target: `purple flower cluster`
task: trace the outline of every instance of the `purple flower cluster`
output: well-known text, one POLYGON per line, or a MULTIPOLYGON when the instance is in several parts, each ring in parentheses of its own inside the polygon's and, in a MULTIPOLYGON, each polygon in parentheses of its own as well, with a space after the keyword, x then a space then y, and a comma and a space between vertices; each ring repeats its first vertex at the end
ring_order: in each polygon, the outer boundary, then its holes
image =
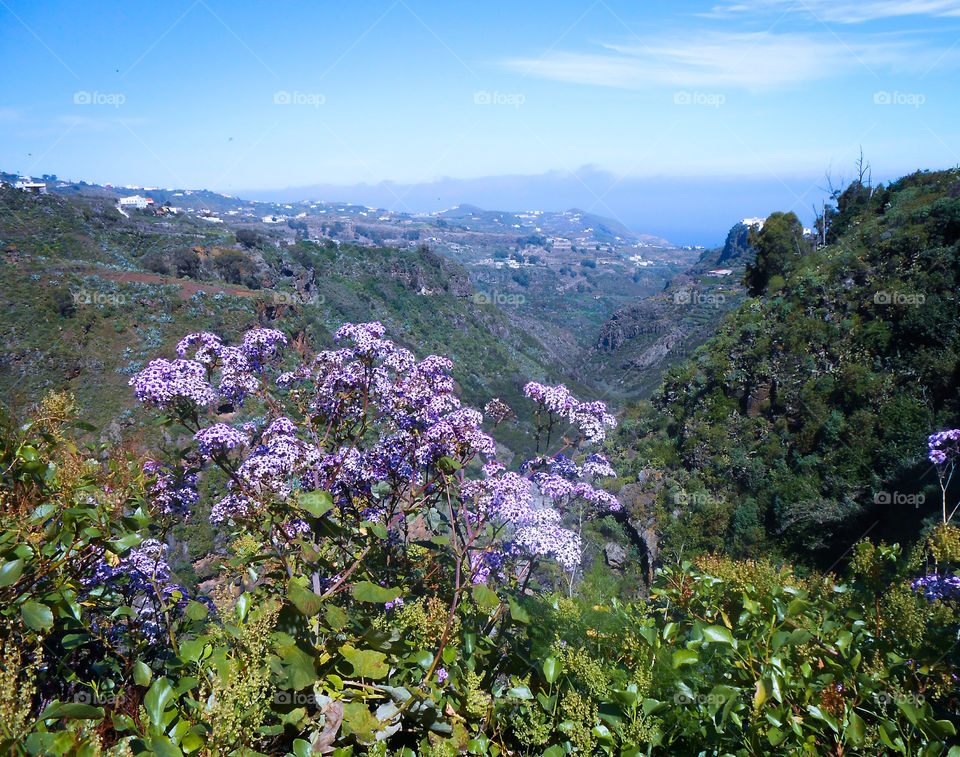
POLYGON ((211 508, 210 521, 214 523, 222 523, 232 520, 239 520, 251 517, 259 510, 256 502, 243 494, 231 493, 215 503, 211 508))
POLYGON ((616 472, 603 454, 595 453, 588 456, 582 467, 582 475, 589 476, 595 478, 616 477, 616 472))
POLYGON ((960 576, 947 576, 934 573, 914 580, 911 585, 914 591, 921 591, 928 600, 960 600, 960 576))
POLYGON ((934 433, 928 437, 928 457, 934 465, 941 466, 954 463, 960 458, 960 429, 949 429, 934 433))
POLYGON ((223 423, 216 423, 211 426, 200 430, 195 434, 194 438, 198 443, 198 451, 201 456, 208 459, 214 456, 227 454, 230 450, 247 445, 249 441, 247 435, 242 431, 223 423))
POLYGON ((616 428, 616 418, 607 412, 605 403, 599 401, 591 402, 582 402, 573 397, 564 385, 550 386, 531 381, 526 384, 523 391, 525 395, 539 404, 541 408, 568 421, 572 425, 577 427, 585 439, 591 443, 599 443, 605 439, 606 428, 616 428))
POLYGON ((174 409, 184 405, 191 406, 204 407, 214 400, 214 393, 207 379, 205 367, 199 362, 180 359, 171 362, 163 359, 155 359, 150 362, 146 368, 131 378, 129 384, 133 387, 138 400, 144 403, 166 410, 174 409))
POLYGON ((176 353, 182 358, 191 348, 197 347, 193 359, 205 365, 210 365, 218 358, 223 347, 220 337, 210 332, 198 332, 187 335, 176 346, 176 353))
MULTIPOLYGON (((591 454, 581 466, 563 455, 531 461, 525 467, 529 475, 509 471, 495 458, 495 441, 482 429, 484 415, 461 404, 455 393, 451 361, 433 354, 419 361, 411 352, 386 338, 382 323, 344 324, 335 334, 336 349, 319 352, 312 362, 281 374, 275 381, 297 412, 287 418, 272 401, 273 415, 266 422, 246 423, 239 429, 225 423, 207 424, 194 435, 201 458, 223 461, 229 453, 241 452, 226 490, 212 507, 211 522, 250 520, 299 489, 329 491, 341 513, 384 524, 389 512, 391 534, 405 514, 384 501, 412 491, 423 501, 443 492, 444 481, 459 481, 462 519, 468 529, 494 526, 495 540, 470 546, 472 579, 483 584, 495 573, 502 576, 508 561, 551 556, 570 571, 580 563, 581 537, 562 526, 562 511, 578 500, 609 511, 620 509, 616 498, 582 480, 615 475, 605 457, 591 454), (486 459, 481 480, 465 479, 463 465, 480 455, 486 459), (461 464, 450 467, 444 460, 450 458, 461 464)), ((264 368, 288 339, 273 328, 246 331, 239 346, 226 346, 216 334, 200 332, 186 336, 177 346, 180 361, 155 361, 132 381, 141 399, 163 407, 187 400, 209 404, 216 395, 239 405, 248 396, 261 393, 264 368)), ((547 411, 576 426, 587 441, 600 441, 615 423, 602 402, 580 402, 563 386, 550 387, 531 381, 524 392, 547 411)), ((165 479, 154 494, 172 510, 180 506, 175 481, 165 479)), ((277 533, 291 541, 310 530, 307 522, 285 518, 277 533)), ((510 411, 500 403, 490 403, 494 422, 502 420, 510 411)), ((195 491, 181 494, 185 502, 195 503, 195 491)))
POLYGON ((136 594, 168 598, 176 592, 185 593, 181 586, 171 583, 171 570, 166 558, 166 545, 153 538, 144 541, 113 565, 104 560, 97 564, 94 574, 84 582, 87 586, 108 585, 115 588, 121 586, 136 594))
POLYGON ((156 508, 163 514, 172 515, 187 516, 192 508, 199 501, 199 494, 197 488, 198 479, 197 474, 177 471, 156 461, 147 461, 144 465, 144 472, 155 475, 155 480, 148 490, 149 496, 156 508))
POLYGON ((243 337, 242 348, 249 359, 259 368, 264 363, 276 355, 280 346, 288 343, 287 337, 280 331, 275 329, 254 329, 246 332, 243 337))

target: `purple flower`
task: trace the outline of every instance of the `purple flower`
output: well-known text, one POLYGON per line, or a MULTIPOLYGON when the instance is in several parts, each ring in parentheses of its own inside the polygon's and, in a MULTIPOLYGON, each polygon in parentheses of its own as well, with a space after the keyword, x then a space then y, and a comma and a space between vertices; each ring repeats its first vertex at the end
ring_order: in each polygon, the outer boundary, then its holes
POLYGON ((180 359, 171 362, 163 359, 155 359, 144 369, 130 379, 129 384, 133 387, 139 401, 167 410, 193 405, 204 408, 214 400, 214 393, 206 378, 206 368, 200 363, 195 361, 180 359))
POLYGON ((144 465, 144 472, 155 474, 156 478, 148 491, 151 500, 161 513, 184 516, 188 515, 190 510, 199 500, 199 494, 196 488, 199 479, 196 474, 175 470, 156 461, 147 461, 144 465))
POLYGON ((448 679, 449 675, 445 669, 441 667, 436 670, 436 673, 438 684, 443 685, 446 680, 448 679))
POLYGON ((257 503, 243 494, 231 493, 214 504, 211 510, 210 521, 214 523, 220 523, 232 520, 244 519, 250 517, 259 510, 257 503))
POLYGON ((243 432, 223 423, 217 423, 196 433, 194 438, 198 443, 198 450, 200 455, 208 459, 218 454, 223 455, 235 448, 247 445, 249 441, 247 435, 243 432))
POLYGON ((191 347, 198 347, 193 358, 204 364, 212 364, 218 356, 223 346, 220 337, 210 332, 197 332, 186 336, 176 345, 176 352, 182 358, 191 347))
POLYGON ((616 472, 603 454, 595 453, 588 456, 582 468, 584 474, 595 478, 616 477, 616 472))
POLYGON ((955 600, 960 599, 960 576, 945 576, 935 573, 914 580, 911 585, 914 591, 922 591, 925 597, 931 601, 938 600, 955 600))
POLYGON ((929 458, 931 462, 938 466, 955 463, 960 455, 960 429, 949 429, 934 433, 928 437, 929 458))
POLYGON ((242 349, 254 364, 260 365, 276 354, 279 345, 286 345, 288 341, 286 336, 279 330, 258 328, 245 332, 242 342, 242 349))
POLYGON ((394 600, 389 601, 384 604, 384 608, 389 611, 393 609, 402 607, 404 605, 404 601, 402 597, 399 597, 394 600))

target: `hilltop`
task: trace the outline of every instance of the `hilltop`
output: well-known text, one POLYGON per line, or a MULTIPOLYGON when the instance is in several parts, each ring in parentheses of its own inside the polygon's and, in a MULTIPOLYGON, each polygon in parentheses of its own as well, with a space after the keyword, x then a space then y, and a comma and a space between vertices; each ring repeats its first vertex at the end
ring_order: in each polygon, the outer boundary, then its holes
POLYGON ((933 470, 925 456, 927 435, 934 429, 956 427, 960 416, 960 267, 960 171, 914 173, 886 186, 871 188, 856 182, 836 197, 836 207, 827 211, 827 245, 818 247, 803 238, 793 214, 773 214, 761 233, 749 236, 756 255, 746 268, 759 290, 722 319, 715 335, 689 359, 671 369, 649 405, 633 408, 617 442, 635 494, 634 518, 656 523, 661 548, 674 552, 723 549, 741 557, 779 552, 830 565, 864 534, 901 541, 920 532, 939 512, 940 492, 933 470))

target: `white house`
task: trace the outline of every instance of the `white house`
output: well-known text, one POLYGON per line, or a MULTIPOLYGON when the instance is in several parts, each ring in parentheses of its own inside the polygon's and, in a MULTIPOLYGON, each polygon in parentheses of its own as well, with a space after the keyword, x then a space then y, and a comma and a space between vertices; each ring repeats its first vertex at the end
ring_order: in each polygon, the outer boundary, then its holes
POLYGON ((24 177, 20 176, 13 186, 18 189, 36 194, 47 194, 47 188, 46 183, 33 181, 31 177, 24 177))
POLYGON ((766 221, 766 217, 754 217, 752 218, 745 218, 741 220, 741 223, 746 226, 758 226, 761 231, 766 221))
POLYGON ((150 198, 139 195, 132 195, 132 196, 121 198, 118 203, 122 207, 131 207, 140 210, 144 210, 155 202, 150 198))
POLYGON ((707 272, 708 275, 713 276, 722 277, 731 275, 734 272, 730 269, 715 269, 707 272))

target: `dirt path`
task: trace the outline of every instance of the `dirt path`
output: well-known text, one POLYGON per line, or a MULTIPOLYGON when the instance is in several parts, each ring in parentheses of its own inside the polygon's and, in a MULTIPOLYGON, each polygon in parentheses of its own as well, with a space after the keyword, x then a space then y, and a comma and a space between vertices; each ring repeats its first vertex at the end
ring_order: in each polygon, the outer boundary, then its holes
POLYGON ((183 299, 187 299, 198 292, 213 293, 223 293, 228 295, 254 298, 258 296, 259 292, 246 289, 215 284, 200 283, 156 274, 132 272, 96 271, 98 276, 121 282, 149 283, 164 284, 168 285, 172 284, 180 286, 180 295, 183 299))
MULTIPOLYGON (((254 298, 262 295, 266 290, 255 291, 244 288, 213 283, 202 283, 153 273, 139 272, 116 271, 97 267, 72 264, 56 266, 56 270, 62 273, 69 273, 81 275, 94 275, 101 278, 126 283, 143 283, 179 286, 179 296, 186 300, 198 292, 213 294, 222 293, 227 295, 254 298)), ((47 273, 55 273, 51 267, 47 273)))

